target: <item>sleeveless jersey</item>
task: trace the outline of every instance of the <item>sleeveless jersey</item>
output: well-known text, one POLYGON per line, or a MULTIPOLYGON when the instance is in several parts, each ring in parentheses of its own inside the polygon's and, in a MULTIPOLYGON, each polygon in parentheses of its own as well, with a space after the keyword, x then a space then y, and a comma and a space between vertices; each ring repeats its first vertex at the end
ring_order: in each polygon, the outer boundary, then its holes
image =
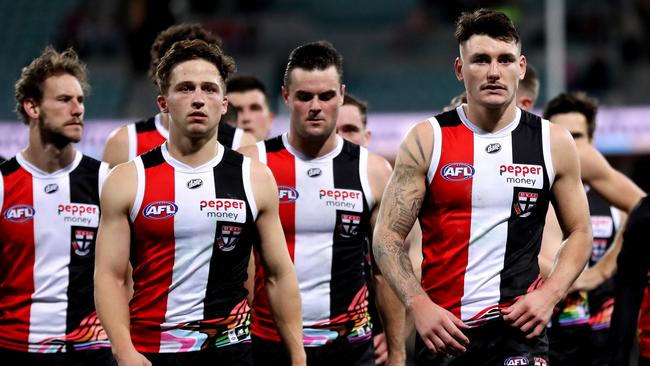
MULTIPOLYGON (((143 120, 133 123, 127 125, 127 130, 129 145, 129 161, 142 154, 160 145, 168 139, 169 135, 169 131, 162 125, 160 113, 146 120, 143 120)), ((241 140, 243 133, 243 129, 233 127, 225 123, 220 123, 218 127, 218 141, 223 145, 235 150, 240 147, 241 140)))
POLYGON ((451 312, 469 325, 475 325, 500 316, 500 308, 508 305, 537 286, 540 280, 537 260, 554 174, 551 157, 549 122, 517 108, 515 119, 505 128, 495 133, 488 133, 475 126, 466 118, 462 107, 428 119, 433 128, 433 152, 427 176, 427 189, 419 216, 423 234, 422 286, 433 301, 451 312))
POLYGON ((250 159, 220 145, 218 155, 211 161, 197 168, 192 168, 172 158, 164 144, 135 159, 138 179, 136 196, 130 215, 132 233, 131 238, 131 261, 133 268, 134 294, 130 303, 131 333, 134 345, 139 352, 165 353, 198 351, 206 348, 227 346, 249 340, 249 308, 244 284, 252 242, 258 236, 255 224, 257 213, 250 178, 250 159))
POLYGON ((23 352, 53 353, 109 347, 108 339, 95 313, 93 282, 95 254, 95 243, 100 214, 99 205, 99 193, 108 171, 108 165, 86 156, 77 151, 73 162, 67 167, 53 173, 44 172, 31 164, 20 154, 0 165, 1 176, 0 185, 0 347, 23 352))
MULTIPOLYGON (((371 335, 367 306, 367 285, 364 272, 364 239, 370 232, 369 226, 370 212, 373 206, 367 170, 368 151, 337 136, 337 147, 327 155, 309 160, 289 145, 288 134, 277 137, 257 144, 261 161, 266 163, 273 173, 279 188, 280 216, 290 255, 295 266, 301 295, 305 346, 320 346, 343 337, 352 342, 367 340, 371 335)), ((262 269, 258 262, 257 269, 251 334, 272 341, 280 341, 279 335, 273 321, 263 281, 262 269)))

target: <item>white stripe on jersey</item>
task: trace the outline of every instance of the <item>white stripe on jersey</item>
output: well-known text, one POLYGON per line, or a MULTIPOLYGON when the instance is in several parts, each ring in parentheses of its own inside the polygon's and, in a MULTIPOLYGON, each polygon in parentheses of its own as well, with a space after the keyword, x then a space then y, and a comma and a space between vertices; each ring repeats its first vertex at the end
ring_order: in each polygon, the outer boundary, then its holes
POLYGON ((127 124, 128 148, 128 161, 134 160, 137 155, 137 133, 134 122, 129 124, 127 124))
POLYGON ((512 164, 512 137, 509 133, 504 135, 485 137, 474 134, 474 162, 475 174, 472 180, 472 205, 470 237, 468 252, 468 261, 464 281, 464 291, 461 300, 461 319, 469 319, 482 310, 500 302, 500 285, 501 273, 504 263, 508 230, 508 221, 511 215, 513 191, 513 187, 504 184, 499 172, 500 164, 512 164), (486 146, 495 143, 499 143, 503 149, 499 153, 491 154, 486 152, 486 146))
POLYGON ((550 132, 550 122, 545 119, 541 119, 542 135, 542 144, 545 166, 546 171, 549 179, 549 187, 552 187, 554 182, 555 174, 552 157, 551 141, 550 132))
POLYGON ((251 159, 247 157, 243 157, 242 173, 242 177, 244 190, 252 215, 253 222, 257 220, 258 211, 254 195, 251 178, 251 159))
POLYGON ((100 167, 98 174, 98 191, 101 196, 103 185, 110 169, 108 163, 104 162, 101 162, 100 167))
POLYGON ((431 160, 427 174, 427 185, 430 185, 432 182, 440 161, 442 150, 442 133, 440 125, 435 117, 432 117, 428 119, 433 129, 433 148, 432 153, 431 160))
POLYGON ((241 145, 241 141, 243 136, 244 130, 240 128, 236 128, 235 131, 233 138, 232 146, 231 149, 233 150, 237 150, 241 145))
POLYGON ((136 193, 130 215, 131 222, 135 222, 136 219, 141 207, 144 196, 144 192, 146 184, 145 179, 145 171, 142 160, 139 156, 138 158, 134 160, 137 176, 136 189, 136 193))
POLYGON ((360 147, 359 170, 359 175, 363 191, 366 198, 366 202, 369 208, 369 211, 372 211, 375 203, 374 201, 374 197, 372 193, 371 186, 369 182, 368 171, 368 150, 362 146, 360 147))
POLYGON ((264 141, 261 141, 256 144, 258 153, 258 157, 259 161, 266 165, 267 165, 266 145, 265 145, 264 141))

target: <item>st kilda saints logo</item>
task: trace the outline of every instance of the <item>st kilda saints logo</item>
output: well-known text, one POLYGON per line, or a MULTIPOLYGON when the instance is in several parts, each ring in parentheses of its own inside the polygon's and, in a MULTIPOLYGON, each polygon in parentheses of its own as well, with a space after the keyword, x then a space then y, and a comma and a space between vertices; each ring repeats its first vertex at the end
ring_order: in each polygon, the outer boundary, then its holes
POLYGON ((523 218, 530 216, 531 212, 535 208, 537 199, 538 197, 538 193, 528 192, 518 192, 518 197, 517 202, 514 206, 515 213, 519 216, 523 218))
POLYGON ((77 256, 85 256, 89 254, 93 246, 94 241, 95 237, 95 232, 91 230, 84 228, 72 228, 72 247, 74 251, 77 256))
POLYGON ((338 226, 340 236, 344 238, 349 238, 358 235, 358 230, 361 220, 361 216, 357 215, 345 214, 341 214, 340 218, 340 222, 338 226))
POLYGON ((240 238, 242 231, 242 227, 228 223, 220 224, 220 228, 217 229, 217 234, 218 236, 216 242, 218 248, 222 251, 228 252, 233 250, 238 242, 240 238))

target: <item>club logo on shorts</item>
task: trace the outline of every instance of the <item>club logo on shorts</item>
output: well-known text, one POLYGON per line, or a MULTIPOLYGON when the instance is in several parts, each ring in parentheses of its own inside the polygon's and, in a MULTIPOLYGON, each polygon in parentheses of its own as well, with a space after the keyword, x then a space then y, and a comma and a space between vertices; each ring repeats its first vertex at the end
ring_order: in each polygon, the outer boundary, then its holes
POLYGON ((58 184, 54 183, 50 184, 47 184, 44 188, 44 193, 49 194, 51 194, 57 191, 58 191, 59 187, 58 184))
POLYGON ((74 238, 73 236, 72 245, 75 253, 79 256, 85 256, 89 254, 91 249, 94 238, 94 232, 89 230, 81 229, 74 229, 73 232, 74 238))
POLYGON ((547 366, 547 362, 544 358, 538 357, 534 357, 533 362, 534 360, 534 366, 547 366))
POLYGON ((462 181, 467 180, 473 177, 475 170, 473 166, 467 163, 459 162, 453 162, 445 165, 441 168, 440 173, 443 178, 450 181, 462 181))
POLYGON ((4 214, 5 219, 10 222, 19 223, 25 222, 32 219, 35 213, 36 212, 32 206, 20 204, 21 205, 15 205, 7 209, 4 214))
POLYGON ((518 192, 518 198, 517 202, 514 206, 515 213, 519 216, 524 218, 530 216, 530 215, 535 207, 538 196, 538 193, 528 192, 518 192))
POLYGON ((294 188, 287 186, 278 186, 279 194, 279 202, 282 203, 289 203, 294 202, 298 199, 299 195, 298 191, 294 188))
POLYGON ((528 365, 529 363, 528 359, 526 357, 518 356, 517 357, 513 357, 507 358, 504 362, 504 366, 511 366, 524 365, 528 365))
POLYGON ((492 143, 488 145, 487 145, 485 149, 486 152, 490 154, 498 153, 501 149, 501 145, 498 143, 492 143))
POLYGON ((309 177, 317 177, 321 175, 322 174, 322 170, 319 168, 310 168, 309 170, 308 168, 307 175, 309 177))
POLYGON ((349 238, 358 235, 358 228, 361 220, 361 216, 355 215, 345 214, 341 214, 341 220, 338 229, 340 235, 345 238, 349 238))
POLYGON ((174 202, 166 201, 158 201, 148 204, 143 210, 143 214, 146 218, 150 219, 159 220, 165 219, 173 216, 178 212, 178 206, 174 202))
POLYGON ((226 252, 231 251, 235 248, 239 238, 242 231, 242 227, 233 225, 225 224, 221 226, 220 234, 221 234, 217 240, 217 245, 219 249, 226 252))
POLYGON ((195 189, 201 187, 203 183, 203 182, 201 179, 197 178, 198 179, 193 179, 189 180, 186 184, 187 188, 191 189, 195 189))

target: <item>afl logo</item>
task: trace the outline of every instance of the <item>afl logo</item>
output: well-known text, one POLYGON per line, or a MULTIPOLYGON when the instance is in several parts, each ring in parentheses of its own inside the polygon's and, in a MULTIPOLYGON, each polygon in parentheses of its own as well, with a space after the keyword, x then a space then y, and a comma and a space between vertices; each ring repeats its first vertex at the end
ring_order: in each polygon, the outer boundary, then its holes
POLYGON ((501 149, 501 145, 498 143, 493 143, 488 145, 487 145, 485 149, 486 152, 492 154, 499 152, 501 149))
POLYGON ((310 177, 317 177, 321 175, 322 173, 321 169, 319 168, 310 168, 307 172, 307 176, 310 177))
POLYGON ((198 188, 202 186, 203 182, 202 180, 197 178, 198 179, 192 179, 187 182, 186 186, 190 189, 194 189, 198 188))
POLYGON ((5 220, 16 223, 20 223, 28 221, 32 219, 35 212, 34 208, 28 205, 16 205, 7 209, 4 214, 5 220))
POLYGON ((46 194, 50 194, 55 192, 58 191, 59 187, 57 184, 53 183, 54 184, 49 184, 44 187, 44 191, 46 194))
POLYGON ((524 357, 519 356, 517 357, 513 357, 507 358, 504 362, 504 366, 526 365, 530 364, 529 363, 528 359, 524 357))
POLYGON ((146 218, 158 220, 165 219, 173 216, 178 212, 178 207, 175 203, 168 201, 157 201, 151 203, 144 208, 143 214, 146 218))
POLYGON ((295 202, 297 199, 299 195, 298 191, 291 187, 285 186, 278 186, 279 194, 279 202, 282 203, 288 203, 295 202))
POLYGON ((472 178, 475 172, 475 170, 472 165, 467 163, 455 162, 447 164, 441 168, 440 173, 443 178, 450 181, 463 181, 472 178))

